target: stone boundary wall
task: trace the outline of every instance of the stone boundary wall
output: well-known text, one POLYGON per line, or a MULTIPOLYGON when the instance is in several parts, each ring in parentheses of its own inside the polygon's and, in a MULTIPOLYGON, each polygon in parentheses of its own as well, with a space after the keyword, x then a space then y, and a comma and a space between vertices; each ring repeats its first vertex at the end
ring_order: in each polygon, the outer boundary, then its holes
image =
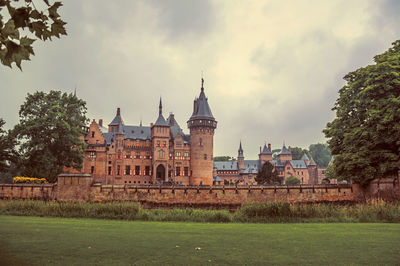
POLYGON ((149 207, 155 206, 178 207, 194 206, 192 207, 229 208, 238 207, 246 203, 274 201, 296 203, 341 202, 354 202, 369 197, 378 196, 383 192, 389 191, 400 194, 400 188, 398 179, 384 179, 373 181, 369 187, 364 189, 355 184, 300 185, 292 186, 178 186, 159 186, 151 185, 147 186, 121 185, 104 185, 93 183, 92 175, 84 174, 64 174, 59 176, 57 184, 0 184, 0 199, 35 199, 65 201, 83 201, 96 202, 119 201, 130 201, 139 202, 149 207))
POLYGON ((57 184, 0 184, 0 199, 33 199, 48 200, 52 200, 56 198, 57 192, 57 184))
POLYGON ((247 203, 274 201, 297 203, 329 202, 338 201, 354 201, 355 199, 351 185, 329 186, 282 186, 222 187, 224 186, 216 187, 183 187, 185 186, 174 187, 140 186, 106 185, 94 184, 88 198, 89 201, 99 202, 106 201, 133 201, 140 202, 146 206, 190 206, 213 207, 237 207, 247 203))

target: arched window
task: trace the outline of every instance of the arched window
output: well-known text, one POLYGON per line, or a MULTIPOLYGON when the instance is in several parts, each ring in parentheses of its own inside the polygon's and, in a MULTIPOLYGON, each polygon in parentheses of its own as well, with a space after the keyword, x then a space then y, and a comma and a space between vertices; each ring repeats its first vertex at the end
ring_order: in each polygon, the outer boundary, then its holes
POLYGON ((203 146, 203 141, 201 137, 199 140, 199 146, 203 146))

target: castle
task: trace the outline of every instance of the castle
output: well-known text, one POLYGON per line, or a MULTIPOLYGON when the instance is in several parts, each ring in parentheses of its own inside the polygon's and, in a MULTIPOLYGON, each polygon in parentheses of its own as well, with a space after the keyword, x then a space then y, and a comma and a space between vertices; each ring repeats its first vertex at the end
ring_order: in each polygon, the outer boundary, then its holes
POLYGON ((87 145, 84 159, 82 172, 93 175, 94 182, 104 184, 132 184, 139 185, 172 183, 186 185, 205 185, 242 184, 247 185, 256 184, 255 178, 264 163, 268 161, 273 164, 283 183, 286 178, 293 175, 299 179, 304 184, 311 184, 318 183, 317 165, 305 155, 301 160, 292 160, 291 151, 284 146, 274 161, 270 144, 261 150, 261 146, 258 160, 245 160, 241 142, 239 148, 237 161, 213 162, 213 138, 217 123, 213 116, 204 91, 204 80, 202 79, 200 96, 194 100, 193 112, 187 123, 190 133, 185 134, 171 113, 167 119, 164 118, 161 97, 159 104, 159 111, 157 120, 149 126, 143 126, 141 122, 139 126, 126 125, 123 121, 120 108, 117 108, 116 115, 106 129, 101 118, 97 123, 94 119, 86 130, 86 134, 83 138, 87 145))
POLYGON ((101 118, 98 123, 94 120, 86 130, 84 139, 87 144, 83 165, 83 172, 92 174, 95 182, 106 184, 161 184, 171 181, 178 184, 187 185, 213 185, 213 138, 217 123, 213 116, 204 91, 204 80, 202 80, 200 96, 194 100, 193 113, 187 122, 191 134, 185 134, 171 113, 166 120, 163 115, 161 98, 159 105, 159 112, 157 120, 149 126, 143 126, 141 122, 139 126, 125 125, 122 118, 120 108, 117 108, 116 115, 106 129, 101 118))
POLYGON ((277 172, 282 184, 284 184, 286 179, 291 176, 298 178, 302 184, 316 184, 322 182, 318 172, 317 166, 313 159, 310 160, 305 152, 300 160, 293 160, 291 150, 284 145, 274 160, 271 148, 271 144, 265 145, 262 150, 260 146, 259 160, 245 160, 241 142, 240 141, 238 152, 237 161, 218 161, 214 162, 214 170, 213 174, 214 178, 214 184, 218 184, 225 185, 230 184, 249 185, 253 185, 257 184, 255 178, 265 162, 270 162, 274 167, 277 172))

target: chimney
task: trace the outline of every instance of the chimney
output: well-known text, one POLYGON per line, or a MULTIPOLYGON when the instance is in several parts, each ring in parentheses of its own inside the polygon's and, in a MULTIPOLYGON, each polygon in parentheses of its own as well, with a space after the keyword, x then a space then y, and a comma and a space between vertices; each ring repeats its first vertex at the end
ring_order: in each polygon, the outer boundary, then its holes
POLYGON ((271 149, 271 145, 272 144, 268 143, 268 147, 269 151, 273 151, 271 149))
POLYGON ((117 116, 120 116, 120 108, 118 106, 117 111, 117 116))
POLYGON ((170 113, 170 121, 169 122, 170 126, 173 126, 175 121, 174 118, 174 114, 172 113, 170 113))
POLYGON ((103 120, 101 119, 99 119, 99 124, 102 128, 103 124, 103 120))

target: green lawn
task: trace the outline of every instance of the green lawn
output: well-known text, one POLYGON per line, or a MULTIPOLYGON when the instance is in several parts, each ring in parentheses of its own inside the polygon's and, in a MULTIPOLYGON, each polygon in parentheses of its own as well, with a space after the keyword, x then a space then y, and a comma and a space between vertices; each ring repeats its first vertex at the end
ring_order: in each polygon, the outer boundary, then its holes
POLYGON ((147 265, 159 264, 182 265, 221 265, 225 264, 236 265, 266 264, 341 265, 357 264, 388 265, 400 264, 400 224, 365 224, 361 223, 315 224, 216 224, 165 222, 140 222, 105 220, 0 216, 0 264, 49 265, 147 265))

